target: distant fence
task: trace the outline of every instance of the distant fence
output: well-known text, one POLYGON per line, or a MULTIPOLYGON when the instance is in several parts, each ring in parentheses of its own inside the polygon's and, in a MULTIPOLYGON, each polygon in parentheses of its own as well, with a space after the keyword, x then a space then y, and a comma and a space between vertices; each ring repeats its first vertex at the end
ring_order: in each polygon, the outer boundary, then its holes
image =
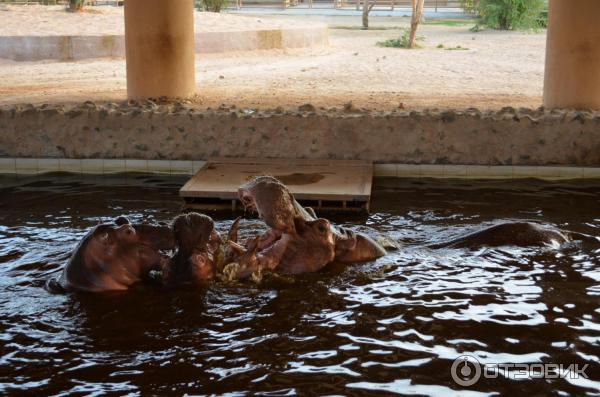
MULTIPOLYGON (((358 10, 362 8, 363 0, 229 0, 228 8, 285 8, 324 8, 343 9, 354 8, 358 10)), ((394 10, 396 8, 407 8, 412 6, 412 0, 375 0, 375 4, 374 8, 382 8, 394 10)), ((459 0, 425 0, 424 7, 430 9, 438 10, 438 8, 460 8, 461 5, 459 0)), ((53 5, 68 4, 69 0, 0 0, 0 4, 30 4, 53 5)), ((88 0, 86 5, 115 5, 122 6, 125 0, 88 0)), ((195 0, 196 5, 200 7, 201 1, 195 0)))
POLYGON ((4 3, 9 4, 20 4, 24 5, 31 4, 50 5, 52 5, 69 4, 68 0, 0 0, 0 4, 4 3))
MULTIPOLYGON (((350 8, 361 9, 363 0, 230 0, 229 7, 240 9, 241 8, 320 8, 346 9, 350 8)), ((375 4, 374 8, 384 8, 393 10, 396 8, 409 8, 413 5, 411 0, 375 0, 375 4)), ((461 5, 459 0, 425 0, 424 7, 430 9, 436 10, 440 8, 460 8, 461 5)))
MULTIPOLYGON (((13 4, 26 5, 33 4, 46 5, 65 5, 69 4, 69 0, 0 0, 0 4, 13 4)), ((88 0, 85 5, 90 5, 94 6, 99 5, 115 5, 122 6, 125 0, 88 0)))

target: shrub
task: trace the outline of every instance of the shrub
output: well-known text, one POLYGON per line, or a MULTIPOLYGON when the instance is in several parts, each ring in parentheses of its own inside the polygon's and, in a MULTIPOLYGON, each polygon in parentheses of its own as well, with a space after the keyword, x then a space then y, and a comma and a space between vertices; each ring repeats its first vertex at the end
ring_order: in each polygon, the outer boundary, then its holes
POLYGON ((466 13, 478 14, 479 0, 460 0, 461 7, 466 13))
POLYGON ((401 39, 397 39, 395 38, 393 39, 388 39, 384 41, 380 41, 376 44, 381 47, 405 48, 406 48, 407 44, 402 42, 401 39))
POLYGON ((466 12, 475 12, 479 18, 478 25, 473 30, 480 30, 481 27, 510 30, 519 29, 535 29, 546 26, 547 22, 547 0, 461 0, 461 5, 466 12))
POLYGON ((227 8, 228 4, 228 0, 201 0, 196 2, 196 4, 197 8, 203 11, 215 12, 219 13, 222 9, 227 8))
MULTIPOLYGON (((383 47, 406 48, 408 48, 408 44, 410 33, 410 29, 403 29, 401 37, 397 39, 390 39, 383 41, 377 43, 378 46, 383 47)), ((426 39, 422 36, 417 36, 415 42, 415 48, 422 48, 418 43, 426 39)))
POLYGON ((543 28, 547 28, 548 24, 548 13, 547 6, 540 14, 538 18, 538 21, 539 27, 543 28))

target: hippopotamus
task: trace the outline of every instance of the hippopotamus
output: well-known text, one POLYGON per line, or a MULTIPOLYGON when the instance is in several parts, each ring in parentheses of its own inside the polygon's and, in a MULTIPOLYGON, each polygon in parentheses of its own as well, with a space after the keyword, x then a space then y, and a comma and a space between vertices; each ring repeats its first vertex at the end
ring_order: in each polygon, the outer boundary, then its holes
POLYGON ((175 241, 171 229, 166 225, 132 224, 126 217, 119 217, 111 223, 100 224, 87 233, 76 247, 58 280, 52 279, 47 282, 46 287, 52 292, 67 291, 78 291, 97 292, 113 290, 125 290, 148 276, 151 270, 160 270, 169 259, 160 251, 174 249, 175 241))
MULTIPOLYGON (((300 218, 307 222, 318 220, 313 209, 302 207, 295 199, 284 184, 272 176, 260 176, 254 178, 239 188, 238 196, 245 207, 255 209, 262 220, 276 232, 294 232, 294 218, 300 218)), ((363 262, 370 261, 385 255, 386 251, 382 246, 365 234, 355 232, 347 228, 336 226, 330 223, 330 228, 334 239, 335 249, 335 261, 346 263, 363 262)))
POLYGON ((510 245, 522 247, 537 246, 547 246, 560 245, 570 241, 569 235, 552 227, 531 222, 508 222, 492 226, 443 243, 430 245, 430 248, 466 248, 475 249, 483 246, 496 247, 510 245))
POLYGON ((237 243, 236 239, 232 237, 232 231, 237 227, 238 223, 234 223, 228 242, 229 246, 238 256, 236 261, 240 266, 235 277, 242 280, 257 271, 266 270, 275 270, 279 273, 286 274, 298 274, 317 271, 335 260, 335 242, 331 226, 328 220, 322 218, 311 221, 306 221, 298 216, 294 220, 294 230, 288 233, 271 229, 263 235, 252 238, 243 246, 237 243))
POLYGON ((222 243, 220 236, 214 229, 214 222, 209 216, 197 213, 181 214, 173 220, 172 227, 177 249, 175 253, 163 270, 163 281, 165 285, 172 287, 184 283, 203 284, 213 279, 216 273, 216 255, 222 243))
MULTIPOLYGON (((313 210, 302 207, 284 185, 272 176, 260 176, 254 178, 239 188, 238 195, 245 208, 255 209, 260 217, 270 228, 266 233, 247 243, 245 247, 230 239, 229 245, 241 255, 240 263, 247 269, 261 268, 275 269, 279 272, 294 274, 317 271, 329 263, 336 261, 346 263, 371 261, 386 254, 386 250, 369 237, 346 228, 335 227, 327 219, 317 218, 313 210)), ((234 231, 230 234, 238 235, 234 231)))

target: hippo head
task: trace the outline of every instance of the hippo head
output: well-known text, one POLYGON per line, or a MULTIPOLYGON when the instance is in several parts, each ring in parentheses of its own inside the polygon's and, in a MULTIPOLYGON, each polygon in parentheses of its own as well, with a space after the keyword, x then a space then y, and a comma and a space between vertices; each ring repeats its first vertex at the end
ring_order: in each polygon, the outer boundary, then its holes
POLYGON ((335 261, 346 263, 365 262, 387 255, 385 249, 378 243, 365 234, 355 232, 345 227, 335 227, 335 261))
POLYGON ((178 281, 204 281, 214 278, 216 270, 215 260, 214 255, 220 244, 220 238, 218 234, 214 229, 214 223, 212 219, 206 215, 195 213, 189 213, 178 216, 174 220, 172 226, 174 236, 177 243, 177 252, 171 261, 164 275, 167 282, 178 281))
POLYGON ((296 211, 294 205, 295 200, 286 187, 274 177, 266 176, 260 176, 254 178, 239 188, 238 195, 244 207, 256 210, 260 218, 271 228, 287 233, 294 233, 294 219, 296 216, 296 211))
POLYGON ((174 235, 167 224, 162 222, 158 224, 145 224, 141 223, 133 224, 125 217, 122 216, 115 219, 114 223, 118 228, 116 234, 123 233, 131 239, 131 230, 127 231, 128 226, 134 230, 137 244, 146 245, 158 250, 169 250, 174 249, 175 245, 174 235))
POLYGON ((305 220, 300 217, 295 217, 294 222, 296 233, 289 241, 288 249, 282 261, 282 270, 286 273, 294 274, 317 271, 335 259, 335 237, 332 226, 328 220, 321 218, 313 220, 305 220))
POLYGON ((236 250, 239 255, 237 262, 240 266, 236 278, 246 278, 254 272, 262 269, 271 270, 277 269, 277 271, 288 274, 297 274, 317 271, 335 259, 335 240, 330 223, 325 219, 306 220, 296 216, 293 220, 295 233, 283 233, 272 230, 262 236, 250 240, 246 247, 241 246, 235 242, 229 241, 230 246, 236 250))
MULTIPOLYGON (((276 231, 293 234, 297 231, 297 217, 307 222, 318 220, 312 211, 308 211, 300 205, 286 187, 274 177, 266 176, 259 176, 240 187, 238 193, 240 199, 245 207, 255 209, 266 224, 276 231)), ((330 225, 331 233, 333 237, 335 246, 335 260, 341 262, 359 262, 372 260, 386 254, 385 249, 369 237, 361 233, 356 233, 349 229, 330 225)))
POLYGON ((109 264, 122 262, 125 266, 125 260, 129 260, 135 263, 135 267, 145 269, 155 264, 158 258, 163 258, 159 254, 160 250, 174 249, 174 240, 173 235, 169 227, 165 225, 131 224, 127 218, 119 217, 111 224, 100 224, 90 231, 76 248, 71 261, 76 261, 80 260, 86 263, 95 262, 109 264))
POLYGON ((74 289, 92 291, 112 290, 125 289, 147 275, 152 269, 160 269, 165 260, 160 251, 174 248, 173 234, 168 226, 164 225, 131 224, 127 218, 119 217, 112 223, 101 224, 92 229, 81 241, 76 248, 67 265, 60 280, 61 285, 66 289, 74 289))

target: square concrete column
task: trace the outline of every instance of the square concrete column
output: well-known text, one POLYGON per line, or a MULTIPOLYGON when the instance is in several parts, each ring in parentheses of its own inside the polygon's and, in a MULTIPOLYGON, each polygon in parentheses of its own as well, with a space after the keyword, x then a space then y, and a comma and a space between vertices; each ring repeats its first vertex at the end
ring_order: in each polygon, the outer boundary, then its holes
POLYGON ((546 52, 546 63, 544 87, 544 105, 549 108, 563 108, 600 109, 600 0, 550 0, 546 52))
POLYGON ((127 83, 127 91, 129 99, 157 98, 162 96, 171 97, 189 97, 194 95, 195 91, 194 0, 125 0, 125 28, 127 83))

